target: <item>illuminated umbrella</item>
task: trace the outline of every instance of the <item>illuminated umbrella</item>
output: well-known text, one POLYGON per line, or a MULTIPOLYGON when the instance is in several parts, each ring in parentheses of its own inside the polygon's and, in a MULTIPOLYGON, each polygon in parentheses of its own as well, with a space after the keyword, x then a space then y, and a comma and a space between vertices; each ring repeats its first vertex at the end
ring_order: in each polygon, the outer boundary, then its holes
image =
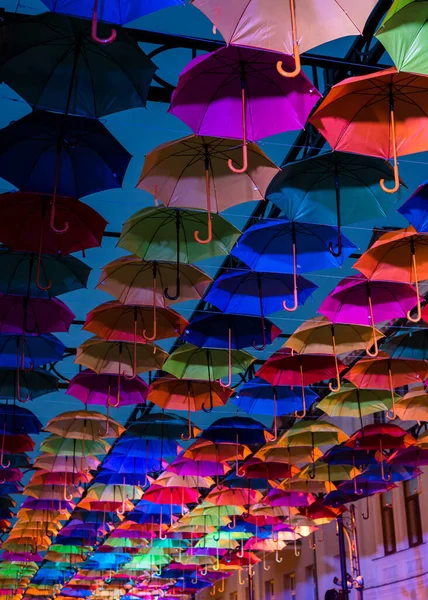
MULTIPOLYGON (((341 387, 339 366, 337 354, 348 353, 358 350, 366 350, 368 346, 373 342, 372 337, 372 328, 368 326, 334 323, 330 322, 325 316, 315 317, 305 322, 297 328, 283 346, 301 354, 332 354, 335 362, 337 387, 335 389, 330 382, 329 387, 330 391, 339 392, 341 387)), ((374 329, 375 341, 384 336, 381 332, 374 329)))
MULTIPOLYGON (((70 439, 53 434, 44 439, 40 447, 41 452, 58 456, 79 457, 84 457, 94 455, 104 455, 110 450, 110 446, 105 440, 101 440, 97 430, 93 430, 96 435, 92 437, 90 433, 91 429, 90 423, 87 432, 78 432, 79 437, 75 437, 70 439)), ((67 476, 67 471, 62 475, 67 476)), ((98 428, 102 425, 98 423, 98 428)))
POLYGON ((119 423, 98 412, 85 410, 83 411, 70 411, 60 414, 49 421, 45 428, 48 431, 69 439, 92 440, 96 440, 102 437, 118 438, 125 430, 119 423), (101 423, 106 422, 106 430, 100 429, 101 423))
POLYGON ((96 470, 100 462, 96 457, 90 456, 79 457, 79 460, 69 460, 69 457, 65 456, 49 455, 44 454, 35 458, 34 465, 35 468, 42 469, 51 472, 59 472, 63 473, 67 471, 67 466, 73 466, 76 472, 81 470, 83 471, 96 470))
MULTIPOLYGON (((144 209, 158 219, 162 217, 162 232, 169 230, 168 241, 176 239, 176 247, 169 245, 168 249, 163 245, 160 256, 167 260, 174 260, 179 254, 181 262, 193 262, 208 257, 229 253, 239 231, 216 214, 241 202, 263 200, 270 179, 279 171, 257 145, 248 144, 248 167, 246 172, 240 173, 238 177, 231 179, 228 161, 238 162, 241 157, 240 140, 192 135, 171 143, 163 144, 147 155, 137 187, 151 193, 170 209, 179 208, 204 209, 208 211, 208 222, 205 214, 192 211, 160 211, 155 213, 152 209, 144 209), (203 250, 195 241, 205 241, 203 250), (169 256, 175 252, 176 256, 169 256)), ((139 252, 134 252, 140 257, 150 259, 139 252)), ((125 223, 125 232, 122 237, 128 236, 125 223)), ((127 250, 134 251, 130 246, 126 245, 127 250)))
POLYGON ((427 150, 426 132, 428 127, 426 116, 428 80, 423 76, 398 72, 394 67, 366 75, 348 78, 333 86, 329 93, 309 120, 322 134, 333 149, 389 159, 393 159, 395 185, 392 189, 387 187, 383 178, 380 182, 382 189, 391 193, 398 191, 400 182, 397 157, 427 150))
POLYGON ((144 403, 147 397, 148 387, 146 383, 139 377, 130 380, 125 378, 121 379, 119 375, 117 376, 97 374, 88 369, 80 372, 72 378, 65 394, 71 395, 86 404, 91 404, 112 407, 124 406, 144 403))
POLYGON ((301 421, 296 421, 291 428, 286 431, 281 438, 289 443, 290 446, 309 446, 313 447, 320 446, 338 444, 348 440, 349 436, 336 426, 319 419, 313 422, 301 421))
POLYGON ((309 465, 299 473, 298 477, 304 479, 312 479, 330 482, 345 481, 353 479, 362 473, 358 469, 352 466, 336 464, 325 463, 321 461, 316 461, 313 465, 309 465))
POLYGON ((396 413, 399 419, 403 421, 415 421, 419 422, 428 420, 428 398, 424 388, 420 389, 412 389, 396 402, 396 413))
POLYGON ((237 460, 243 460, 251 454, 251 450, 245 444, 227 443, 216 443, 202 439, 195 442, 184 452, 183 457, 190 458, 196 460, 210 460, 213 462, 229 462, 237 460))
MULTIPOLYGON (((318 403, 317 408, 321 410, 331 417, 352 417, 362 419, 362 417, 379 412, 391 410, 392 404, 392 400, 389 391, 372 389, 361 389, 352 385, 344 385, 339 392, 334 392, 329 394, 318 403)), ((400 396, 395 395, 396 403, 400 396)))
POLYGON ((221 488, 215 487, 205 498, 206 502, 211 503, 217 506, 248 506, 260 501, 263 495, 260 491, 247 487, 241 488, 229 488, 225 485, 222 485, 221 488))
POLYGON ((390 390, 392 402, 392 414, 386 413, 387 417, 392 420, 396 418, 395 397, 394 388, 421 382, 428 376, 428 364, 423 361, 391 358, 386 353, 380 352, 376 358, 364 358, 358 361, 348 372, 344 377, 359 388, 378 389, 390 390))

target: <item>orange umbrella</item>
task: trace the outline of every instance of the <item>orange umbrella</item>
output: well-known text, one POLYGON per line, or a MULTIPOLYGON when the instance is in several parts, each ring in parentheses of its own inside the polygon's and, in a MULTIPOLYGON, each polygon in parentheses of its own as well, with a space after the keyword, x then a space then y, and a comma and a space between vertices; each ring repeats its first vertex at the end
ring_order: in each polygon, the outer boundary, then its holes
POLYGON ((174 410, 188 410, 189 433, 187 438, 182 434, 182 439, 187 442, 191 437, 192 432, 190 415, 192 411, 204 410, 204 407, 224 406, 234 391, 231 388, 223 387, 220 383, 194 380, 185 380, 161 378, 151 384, 148 396, 148 400, 159 406, 163 409, 174 410))
POLYGON ((392 401, 392 416, 387 413, 387 418, 392 420, 396 418, 397 414, 396 412, 394 388, 417 383, 419 384, 427 378, 428 374, 428 363, 422 360, 402 359, 396 359, 389 357, 385 352, 380 352, 376 358, 363 358, 356 363, 344 377, 353 383, 357 388, 380 389, 390 390, 392 401))
POLYGON ((421 309, 418 282, 428 278, 428 235, 419 233, 411 226, 407 228, 385 233, 358 259, 354 266, 358 270, 368 278, 374 280, 387 280, 415 284, 415 304, 417 308, 417 314, 416 318, 411 317, 410 312, 406 316, 413 322, 418 322, 421 318, 421 309))
POLYGON ((396 192, 400 186, 397 157, 428 150, 428 77, 402 72, 398 73, 395 67, 383 71, 361 76, 349 78, 335 85, 310 119, 311 123, 322 133, 333 149, 389 159, 393 159, 395 182, 394 188, 390 189, 385 186, 385 181, 381 180, 380 184, 383 190, 390 193, 396 192))
POLYGON ((251 454, 251 450, 246 446, 242 444, 230 443, 216 443, 206 440, 199 440, 194 443, 184 452, 183 456, 187 458, 191 458, 195 460, 210 460, 214 462, 225 462, 239 460, 244 460, 251 454))

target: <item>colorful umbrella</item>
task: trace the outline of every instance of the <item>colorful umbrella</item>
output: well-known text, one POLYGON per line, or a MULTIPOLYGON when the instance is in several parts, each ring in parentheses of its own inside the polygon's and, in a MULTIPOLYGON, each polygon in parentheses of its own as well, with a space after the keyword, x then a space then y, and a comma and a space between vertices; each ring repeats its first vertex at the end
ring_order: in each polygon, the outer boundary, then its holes
POLYGON ((232 250, 232 255, 241 260, 252 269, 259 272, 280 273, 293 273, 294 305, 290 308, 283 302, 283 308, 291 313, 298 308, 297 274, 326 268, 339 267, 351 254, 355 247, 346 237, 342 235, 342 253, 340 257, 333 255, 329 250, 330 245, 337 239, 337 232, 335 228, 328 226, 297 223, 282 219, 265 219, 252 226, 241 236, 239 244, 232 250))
MULTIPOLYGON (((272 52, 233 46, 226 46, 210 54, 199 56, 192 60, 182 72, 173 95, 169 111, 183 121, 197 134, 230 138, 243 140, 243 155, 238 162, 239 168, 233 167, 232 158, 228 160, 229 168, 235 172, 242 173, 248 169, 248 140, 253 141, 280 133, 301 129, 304 125, 310 112, 321 96, 304 74, 300 74, 291 82, 281 77, 277 70, 278 55, 272 52), (223 117, 224 113, 229 115, 227 121, 223 117)), ((287 66, 292 66, 293 61, 291 57, 284 57, 287 66)))
POLYGON ((349 78, 335 85, 310 119, 311 123, 320 131, 334 150, 339 150, 389 159, 393 159, 395 186, 391 188, 386 187, 384 178, 380 180, 381 189, 390 193, 398 191, 400 184, 397 157, 428 150, 426 133, 428 126, 426 116, 428 100, 428 80, 423 76, 398 72, 394 67, 377 73, 349 78))
POLYGON ((70 411, 62 413, 49 421, 45 428, 45 430, 68 439, 87 440, 97 440, 101 437, 118 438, 125 430, 119 423, 103 414, 98 412, 85 410, 83 411, 70 411), (106 430, 101 431, 100 424, 106 422, 106 430))
POLYGON ((428 200, 427 196, 428 188, 427 182, 425 180, 417 189, 397 211, 404 216, 419 233, 428 233, 428 220, 427 216, 428 200))
POLYGON ((1 365, 4 367, 20 369, 24 370, 42 366, 48 363, 55 362, 62 360, 65 350, 65 345, 57 338, 50 334, 36 336, 32 335, 21 336, 15 335, 0 335, 0 345, 1 365))
POLYGON ((312 447, 328 445, 339 444, 349 439, 348 435, 335 425, 321 420, 317 420, 313 422, 303 421, 296 421, 291 428, 284 433, 281 439, 285 441, 291 446, 310 446, 312 447))
POLYGON ((413 389, 405 394, 401 399, 396 402, 396 412, 399 419, 403 421, 418 421, 416 422, 426 421, 428 417, 428 398, 424 388, 420 389, 413 389))
MULTIPOLYGON (((404 327, 401 329, 396 329, 393 335, 386 340, 382 345, 382 351, 387 353, 393 358, 413 359, 424 360, 428 360, 428 328, 420 323, 419 326, 404 327)), ((426 322, 428 316, 426 306, 422 310, 422 317, 426 322)))
MULTIPOLYGON (((391 410, 392 405, 392 401, 390 393, 384 390, 368 389, 361 389, 357 387, 349 385, 344 385, 339 392, 334 392, 329 394, 318 403, 317 407, 331 417, 352 417, 361 419, 364 416, 379 412, 391 410)), ((395 402, 399 400, 400 396, 395 395, 395 402)))
POLYGON ((70 395, 80 400, 85 404, 98 405, 109 407, 114 407, 131 405, 143 403, 147 400, 148 386, 143 380, 138 377, 130 380, 125 378, 121 379, 117 376, 97 374, 88 369, 80 372, 72 378, 68 387, 66 394, 70 395))
POLYGON ((293 221, 331 225, 337 225, 338 237, 337 243, 329 246, 329 251, 340 256, 342 249, 341 226, 380 216, 385 216, 395 201, 378 187, 378 183, 381 176, 386 180, 393 180, 393 170, 384 160, 347 153, 337 152, 328 152, 323 154, 286 165, 272 181, 266 193, 266 197, 277 206, 286 217, 293 221))

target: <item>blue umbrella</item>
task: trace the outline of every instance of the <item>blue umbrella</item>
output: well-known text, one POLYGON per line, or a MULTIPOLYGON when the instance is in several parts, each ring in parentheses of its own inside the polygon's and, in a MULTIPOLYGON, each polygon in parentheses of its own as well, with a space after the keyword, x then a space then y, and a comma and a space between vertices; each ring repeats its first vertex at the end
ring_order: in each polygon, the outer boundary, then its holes
POLYGON ((145 474, 137 473, 113 473, 110 471, 100 471, 93 480, 92 483, 100 483, 108 485, 122 485, 124 484, 134 486, 140 486, 145 484, 145 474))
POLYGON ((376 451, 361 449, 356 449, 341 445, 336 445, 327 451, 322 458, 323 462, 334 465, 336 464, 351 465, 358 468, 369 465, 376 465, 377 461, 375 457, 376 451))
POLYGON ((133 456, 128 456, 121 454, 115 452, 115 447, 103 462, 103 473, 108 471, 120 474, 127 473, 141 473, 150 472, 157 471, 159 468, 159 456, 158 454, 159 446, 151 444, 147 447, 149 455, 146 460, 142 462, 139 457, 133 456))
POLYGON ((386 352, 393 358, 424 360, 428 360, 428 327, 421 326, 417 327, 411 327, 399 329, 382 345, 382 351, 386 352))
POLYGON ((0 404, 0 430, 7 434, 18 434, 22 433, 31 434, 38 434, 42 430, 43 426, 34 413, 27 409, 13 404, 0 404))
MULTIPOLYGON (((225 273, 215 280, 205 298, 206 302, 215 306, 224 312, 260 316, 268 315, 282 310, 285 303, 292 301, 294 297, 294 284, 292 275, 277 273, 262 273, 246 270, 233 270, 225 273)), ((317 286, 298 274, 296 278, 297 296, 298 303, 303 305, 306 301, 316 290, 317 286)))
MULTIPOLYGON (((274 419, 274 424, 276 429, 276 417, 289 414, 302 409, 302 391, 301 387, 276 386, 274 387, 264 380, 260 378, 256 377, 243 385, 237 394, 231 401, 248 414, 272 415, 274 419)), ((306 386, 305 391, 306 406, 310 407, 319 396, 310 388, 306 386)))
POLYGON ((4 367, 20 369, 31 369, 34 367, 39 367, 48 363, 62 361, 65 350, 65 346, 56 336, 49 334, 37 336, 33 335, 20 336, 14 335, 0 335, 0 366, 4 367))
POLYGON ((257 350, 263 350, 267 344, 271 344, 282 331, 268 320, 254 316, 246 316, 230 314, 210 314, 200 314, 193 318, 183 335, 184 340, 199 347, 242 349, 252 346, 257 350))
POLYGON ((236 443, 251 446, 265 444, 271 437, 263 424, 249 417, 233 416, 235 417, 227 417, 218 419, 202 432, 200 438, 206 440, 216 443, 236 443))
POLYGON ((428 233, 428 181, 424 181, 409 198, 398 210, 399 213, 403 215, 418 232, 423 233, 428 233))
POLYGON ((298 295, 297 274, 323 269, 340 267, 351 254, 356 247, 350 240, 342 235, 342 252, 340 256, 336 256, 329 251, 330 244, 334 244, 337 239, 337 228, 329 226, 293 222, 283 219, 266 219, 251 227, 242 235, 238 243, 232 251, 232 255, 257 272, 282 273, 293 273, 293 281, 294 303, 292 307, 283 306, 287 311, 295 311, 298 306, 298 295))

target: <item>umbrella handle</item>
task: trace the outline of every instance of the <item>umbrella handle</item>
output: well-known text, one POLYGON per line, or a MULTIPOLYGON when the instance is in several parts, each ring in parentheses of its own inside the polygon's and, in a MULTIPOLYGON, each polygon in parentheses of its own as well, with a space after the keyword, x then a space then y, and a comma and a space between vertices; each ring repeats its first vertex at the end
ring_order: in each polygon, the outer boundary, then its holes
POLYGON ((94 0, 94 6, 93 8, 92 19, 91 36, 94 41, 98 43, 103 45, 112 43, 116 39, 117 35, 116 29, 112 29, 110 36, 106 38, 102 38, 98 37, 97 33, 98 21, 98 0, 94 0))
POLYGON ((147 341, 152 342, 156 340, 157 334, 157 280, 155 274, 153 282, 153 335, 148 337, 146 328, 143 331, 143 336, 147 341))
POLYGON ((263 567, 264 571, 269 571, 271 567, 266 564, 266 552, 264 549, 263 554, 263 567))
POLYGON ((186 442, 190 440, 192 436, 191 412, 190 405, 190 390, 188 387, 188 398, 187 396, 188 402, 188 434, 186 437, 185 434, 181 434, 181 439, 186 442))
POLYGON ((210 596, 215 596, 216 594, 216 585, 214 585, 211 590, 210 592, 210 596))
POLYGON ((242 580, 241 573, 242 575, 242 568, 239 568, 238 573, 238 577, 239 585, 245 585, 246 581, 247 580, 242 580))
POLYGON ((338 230, 337 247, 337 252, 334 250, 332 241, 329 244, 329 250, 332 255, 337 258, 341 256, 342 254, 342 237, 340 231, 341 230, 338 230))
POLYGON ((419 288, 416 255, 415 250, 412 246, 412 262, 413 272, 415 280, 415 284, 417 300, 417 314, 415 318, 410 315, 411 311, 407 311, 407 317, 411 322, 416 323, 421 320, 421 303, 419 293, 419 288))
POLYGON ((194 237, 197 242, 201 244, 207 244, 211 242, 213 234, 212 229, 211 203, 211 195, 209 173, 209 162, 207 162, 205 170, 206 195, 207 203, 207 227, 208 231, 207 234, 207 238, 203 241, 199 236, 199 231, 194 231, 194 237))
POLYGON ((225 589, 225 581, 224 577, 221 581, 221 585, 218 589, 219 593, 224 593, 225 589))
POLYGON ((362 513, 362 517, 364 520, 368 520, 370 517, 369 501, 369 497, 367 495, 366 500, 366 514, 362 513))
POLYGON ((392 409, 388 411, 387 410, 386 416, 388 420, 395 420, 397 417, 396 407, 395 400, 395 396, 393 384, 392 373, 390 364, 388 364, 388 373, 390 390, 391 394, 392 404, 392 409))
POLYGON ((241 86, 242 112, 243 143, 242 152, 242 160, 243 164, 242 168, 237 168, 233 166, 233 160, 231 159, 228 160, 228 166, 231 171, 236 174, 242 174, 246 172, 248 168, 248 154, 247 135, 246 112, 246 100, 245 83, 243 82, 241 86))
POLYGON ((379 351, 376 333, 374 318, 373 312, 372 301, 370 296, 369 294, 368 299, 368 300, 372 330, 373 342, 372 344, 374 348, 374 352, 371 352, 369 347, 366 348, 366 354, 370 357, 374 358, 378 356, 379 351))
POLYGON ((201 574, 202 576, 206 576, 208 571, 208 568, 206 564, 201 570, 201 574))
POLYGON ((134 323, 134 331, 133 354, 133 365, 132 374, 130 375, 127 374, 126 370, 123 371, 123 374, 126 380, 130 381, 135 379, 137 375, 137 316, 135 316, 134 323))
POLYGON ((283 69, 283 65, 282 61, 277 61, 277 69, 278 73, 284 77, 291 78, 295 77, 300 74, 301 68, 301 64, 300 55, 297 37, 297 27, 295 11, 295 0, 289 0, 290 8, 292 29, 293 45, 293 51, 295 59, 295 68, 292 72, 288 72, 283 69))
POLYGON ((288 307, 285 300, 282 303, 284 311, 285 310, 288 312, 295 312, 298 307, 298 301, 297 278, 297 255, 296 242, 293 238, 293 285, 294 289, 293 290, 294 302, 292 307, 288 307))
POLYGON ((237 553, 237 555, 239 558, 243 558, 244 556, 244 547, 243 542, 241 539, 240 545, 240 549, 237 553))
POLYGON ((297 541, 296 534, 294 534, 294 555, 297 557, 299 557, 301 552, 297 548, 297 541))
POLYGON ((232 341, 232 331, 230 327, 229 326, 228 337, 228 378, 227 383, 223 383, 222 379, 219 379, 219 381, 220 385, 224 388, 230 387, 232 383, 232 347, 231 349, 232 341))
POLYGON ((58 228, 55 225, 56 207, 56 190, 53 196, 52 200, 50 216, 50 227, 55 233, 60 234, 64 234, 69 229, 69 225, 68 222, 64 222, 64 226, 62 229, 58 228))
POLYGON ((49 290, 52 286, 52 282, 51 280, 47 280, 47 285, 45 286, 41 285, 40 281, 41 271, 41 264, 42 244, 42 237, 40 241, 38 256, 37 259, 36 280, 36 287, 42 291, 45 291, 49 290))
POLYGON ((208 409, 205 407, 205 403, 202 403, 201 407, 202 411, 206 413, 207 414, 211 413, 213 409, 213 399, 211 385, 211 380, 209 360, 208 357, 209 357, 209 353, 207 351, 207 358, 208 376, 209 388, 210 406, 208 409))
POLYGON ((27 394, 25 398, 21 398, 20 374, 20 370, 18 365, 17 367, 16 372, 16 396, 18 401, 22 403, 27 403, 30 399, 30 394, 27 390, 27 394))
POLYGON ((279 557, 278 550, 279 549, 276 549, 275 554, 275 559, 276 563, 281 564, 283 561, 283 557, 279 557))
POLYGON ((394 188, 388 188, 385 184, 385 179, 380 179, 380 186, 383 191, 387 193, 392 194, 398 191, 400 187, 400 181, 397 157, 396 135, 394 107, 392 103, 390 113, 390 118, 392 139, 393 153, 393 157, 394 165, 393 163, 394 175, 394 188))
POLYGON ((336 348, 336 341, 334 331, 334 326, 332 326, 332 338, 333 352, 335 364, 336 376, 337 386, 335 387, 330 381, 329 386, 330 391, 334 392, 335 393, 340 391, 341 389, 340 373, 338 363, 336 348))
POLYGON ((309 539, 308 541, 310 550, 315 551, 317 546, 315 534, 312 534, 309 539))
POLYGON ((236 527, 236 515, 233 515, 232 517, 232 521, 227 525, 229 529, 234 530, 236 527))
POLYGON ((307 412, 306 401, 304 384, 303 367, 301 362, 299 366, 300 370, 301 385, 302 393, 302 409, 303 411, 300 415, 296 410, 295 413, 295 418, 300 419, 302 419, 306 416, 307 412))
POLYGON ((117 408, 120 404, 120 374, 118 374, 118 378, 117 393, 116 400, 113 404, 111 401, 111 396, 110 394, 111 390, 111 386, 109 383, 108 390, 108 396, 107 403, 109 407, 113 408, 117 408))

